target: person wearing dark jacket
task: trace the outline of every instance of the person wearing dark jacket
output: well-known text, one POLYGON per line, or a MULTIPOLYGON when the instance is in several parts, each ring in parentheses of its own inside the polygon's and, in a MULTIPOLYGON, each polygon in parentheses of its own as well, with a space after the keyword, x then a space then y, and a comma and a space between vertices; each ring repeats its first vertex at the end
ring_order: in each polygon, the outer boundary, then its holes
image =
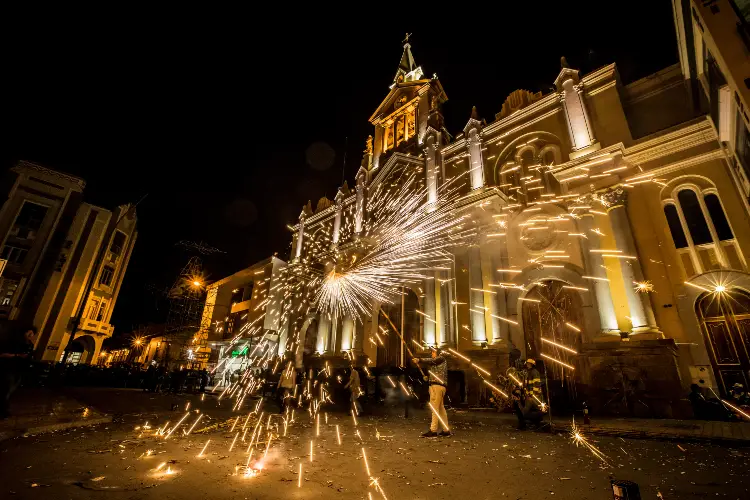
POLYGON ((0 420, 9 417, 10 401, 12 394, 19 387, 24 372, 28 366, 32 357, 37 331, 34 326, 19 325, 12 329, 9 336, 0 348, 0 420))
POLYGON ((448 426, 448 420, 446 411, 444 405, 444 399, 447 388, 447 362, 445 358, 441 356, 437 349, 433 349, 431 355, 431 359, 423 359, 413 358, 415 364, 421 363, 429 366, 428 373, 430 401, 432 416, 430 430, 422 435, 422 437, 450 436, 451 432, 448 426), (443 429, 439 434, 437 433, 439 425, 443 429))
POLYGON ((543 416, 540 406, 542 393, 541 386, 541 377, 539 371, 535 368, 536 363, 534 359, 529 358, 525 363, 526 370, 523 379, 522 387, 514 394, 515 404, 515 412, 518 419, 518 427, 521 431, 526 428, 526 421, 529 420, 538 425, 541 423, 543 416))

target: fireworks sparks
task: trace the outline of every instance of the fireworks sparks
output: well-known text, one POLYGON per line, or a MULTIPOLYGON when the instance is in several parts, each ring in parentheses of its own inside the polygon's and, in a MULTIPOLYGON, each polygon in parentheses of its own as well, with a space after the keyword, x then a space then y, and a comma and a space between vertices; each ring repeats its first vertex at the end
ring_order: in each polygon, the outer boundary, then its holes
MULTIPOLYGON (((372 245, 362 257, 352 262, 342 260, 326 274, 320 284, 316 297, 320 311, 333 317, 349 316, 359 318, 370 313, 373 302, 391 303, 401 288, 410 286, 417 280, 435 278, 429 272, 452 260, 448 249, 467 242, 475 231, 463 227, 465 217, 456 215, 456 203, 458 199, 458 190, 449 182, 441 186, 440 198, 426 210, 427 187, 419 185, 416 175, 412 173, 397 191, 376 190, 368 201, 368 212, 377 214, 377 225, 369 230, 372 245)), ((426 320, 434 320, 422 312, 426 320)))
POLYGON ((483 382, 491 388, 492 390, 506 398, 506 399, 509 398, 508 394, 507 394, 499 388, 487 381, 488 380, 483 379, 483 382))
POLYGON ((543 353, 539 355, 565 367, 571 370, 575 370, 575 367, 562 361, 547 355, 543 353))
POLYGON ((171 435, 181 424, 189 415, 189 412, 184 415, 172 429, 168 432, 164 438, 166 441, 171 435))
POLYGON ((654 286, 650 281, 646 280, 641 282, 634 282, 634 288, 637 293, 649 293, 654 291, 654 286))
POLYGON ((209 438, 199 454, 198 453, 198 457, 200 457, 204 456, 205 451, 207 448, 211 440, 209 438))
POLYGON ((541 337, 542 342, 544 342, 574 354, 578 354, 578 352, 573 349, 545 338, 541 337))
POLYGON ((607 457, 597 448, 587 440, 576 426, 575 421, 573 419, 572 426, 570 435, 573 442, 577 447, 582 446, 589 450, 593 455, 607 465, 607 457))

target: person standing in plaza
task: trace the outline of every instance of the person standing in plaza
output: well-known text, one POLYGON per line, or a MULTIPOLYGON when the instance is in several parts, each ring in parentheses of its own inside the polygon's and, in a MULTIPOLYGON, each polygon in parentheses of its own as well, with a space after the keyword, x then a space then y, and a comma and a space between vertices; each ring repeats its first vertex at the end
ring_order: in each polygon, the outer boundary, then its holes
POLYGON ((278 383, 276 392, 280 407, 280 413, 284 413, 285 409, 291 401, 293 397, 295 386, 296 388, 296 371, 291 361, 290 360, 282 372, 278 383))
POLYGON ((446 411, 444 405, 444 399, 447 388, 447 360, 440 353, 437 349, 433 349, 431 355, 431 359, 425 359, 413 358, 415 365, 420 363, 429 365, 428 374, 430 402, 432 414, 432 418, 429 431, 423 434, 421 437, 451 436, 451 432, 448 426, 448 420, 446 411), (440 433, 437 432, 439 427, 443 428, 440 433))
POLYGON ((350 368, 350 376, 348 381, 344 388, 348 388, 350 392, 350 402, 352 407, 356 409, 357 414, 362 414, 362 409, 361 405, 358 400, 362 392, 361 387, 360 377, 356 367, 352 364, 350 368))

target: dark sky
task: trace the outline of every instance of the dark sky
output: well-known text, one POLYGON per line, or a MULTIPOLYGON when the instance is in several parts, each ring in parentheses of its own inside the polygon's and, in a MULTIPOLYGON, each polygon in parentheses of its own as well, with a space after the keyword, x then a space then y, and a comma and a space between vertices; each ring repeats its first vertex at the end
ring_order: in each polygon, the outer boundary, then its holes
POLYGON ((333 197, 340 183, 345 149, 347 153, 345 172, 350 183, 359 165, 366 135, 373 133, 367 119, 386 95, 401 56, 404 33, 410 31, 413 55, 427 76, 437 73, 449 97, 444 109, 448 130, 455 134, 463 128, 473 105, 491 122, 509 93, 518 88, 548 93, 558 72, 560 56, 584 73, 615 61, 626 84, 678 61, 670 1, 652 0, 643 2, 556 2, 552 8, 541 2, 497 2, 498 12, 487 11, 481 2, 455 3, 432 21, 421 11, 396 13, 368 3, 367 13, 301 11, 288 2, 277 13, 171 13, 158 15, 98 13, 98 22, 6 18, 3 23, 0 104, 2 169, 23 158, 86 178, 86 200, 109 208, 148 195, 138 209, 140 234, 113 318, 117 331, 126 333, 136 324, 159 320, 166 311, 146 285, 169 286, 189 256, 173 246, 179 240, 201 240, 227 252, 205 261, 211 279, 218 279, 277 252, 286 259, 292 242, 285 224, 294 223, 305 201, 333 197), (313 150, 332 148, 333 161, 308 163, 306 153, 313 144, 313 150))

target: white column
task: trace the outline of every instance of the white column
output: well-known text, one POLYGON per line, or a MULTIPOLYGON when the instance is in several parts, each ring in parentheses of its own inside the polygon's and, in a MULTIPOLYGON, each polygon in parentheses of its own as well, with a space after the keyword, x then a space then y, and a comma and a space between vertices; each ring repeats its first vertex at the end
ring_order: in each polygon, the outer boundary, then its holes
MULTIPOLYGON (((634 283, 643 281, 643 274, 639 261, 635 259, 619 259, 625 286, 625 290, 634 332, 658 331, 654 315, 648 294, 640 294, 635 292, 634 283)), ((638 257, 626 208, 627 192, 623 191, 618 200, 608 211, 615 238, 617 249, 622 251, 623 255, 638 257)))
POLYGON ((434 142, 435 140, 432 134, 427 140, 427 146, 425 149, 425 159, 426 181, 428 200, 428 210, 433 209, 434 205, 437 201, 438 197, 437 192, 438 184, 437 180, 436 149, 434 142))
POLYGON ((470 308, 472 309, 470 312, 472 335, 473 342, 486 342, 485 320, 484 309, 484 292, 471 289, 482 289, 483 285, 481 262, 481 254, 478 246, 470 246, 468 250, 469 264, 470 308))
MULTIPOLYGON (((506 289, 499 287, 493 287, 492 290, 497 292, 491 296, 491 307, 495 307, 493 314, 503 317, 507 317, 507 298, 506 289)), ((507 263, 507 250, 505 240, 501 244, 501 250, 499 254, 492 254, 490 259, 491 267, 489 275, 496 281, 497 275, 497 269, 510 267, 507 263)), ((510 339, 509 333, 510 323, 493 318, 493 326, 492 339, 493 343, 510 339)))
POLYGON ((355 323, 351 316, 346 316, 343 321, 342 327, 341 342, 340 351, 348 351, 353 349, 354 345, 353 340, 355 323))
POLYGON ((326 348, 326 352, 330 353, 334 353, 338 352, 338 347, 339 347, 337 343, 338 339, 339 319, 338 317, 333 317, 331 325, 330 336, 326 348))
POLYGON ((328 342, 331 324, 331 322, 326 313, 322 313, 319 315, 318 328, 316 342, 316 351, 320 353, 325 353, 328 349, 328 342))
MULTIPOLYGON (((439 279, 443 278, 446 271, 436 270, 434 274, 435 278, 434 281, 436 310, 436 337, 435 341, 437 345, 441 345, 445 342, 446 330, 447 327, 445 319, 446 315, 446 308, 445 301, 447 291, 443 289, 444 283, 439 279)), ((451 282, 445 282, 446 285, 451 282)))
POLYGON ((304 233, 304 225, 306 216, 304 210, 299 219, 299 226, 296 245, 295 256, 295 260, 299 260, 301 256, 302 250, 303 241, 304 233))
POLYGON ((424 279, 424 313, 430 317, 428 318, 423 318, 423 333, 422 340, 427 344, 431 346, 436 345, 436 313, 435 290, 435 279, 424 279))
POLYGON ((492 251, 486 243, 480 247, 483 282, 482 288, 496 293, 490 293, 484 292, 483 296, 485 300, 485 307, 487 307, 490 315, 488 319, 491 331, 486 335, 493 340, 500 338, 501 324, 501 320, 495 317, 499 315, 497 297, 496 292, 500 290, 489 287, 489 284, 494 282, 493 278, 496 274, 496 269, 500 266, 494 265, 492 257, 492 251))
POLYGON ((568 78, 562 82, 562 90, 560 94, 560 98, 565 114, 572 142, 575 150, 581 149, 590 145, 595 142, 593 131, 588 115, 583 98, 583 86, 572 78, 568 78))
MULTIPOLYGON (((582 249, 585 254, 584 259, 588 267, 587 274, 593 277, 606 279, 607 277, 603 259, 601 253, 593 252, 591 250, 601 250, 601 244, 599 235, 590 230, 597 229, 593 227, 593 215, 583 216, 582 225, 587 238, 581 238, 582 245, 582 249)), ((601 332, 618 332, 618 326, 609 282, 601 280, 592 280, 592 285, 600 319, 601 332)))
POLYGON ((474 128, 469 131, 467 140, 469 153, 470 156, 469 161, 471 188, 475 190, 484 186, 484 176, 482 155, 481 148, 481 141, 479 137, 477 128, 474 128))
POLYGON ((356 192, 355 221, 355 234, 359 235, 362 231, 364 215, 365 187, 365 174, 361 174, 357 177, 356 192))
POLYGON ((334 221, 333 226, 332 243, 332 247, 338 244, 339 239, 341 222, 342 210, 342 204, 339 196, 337 194, 336 200, 334 221))

